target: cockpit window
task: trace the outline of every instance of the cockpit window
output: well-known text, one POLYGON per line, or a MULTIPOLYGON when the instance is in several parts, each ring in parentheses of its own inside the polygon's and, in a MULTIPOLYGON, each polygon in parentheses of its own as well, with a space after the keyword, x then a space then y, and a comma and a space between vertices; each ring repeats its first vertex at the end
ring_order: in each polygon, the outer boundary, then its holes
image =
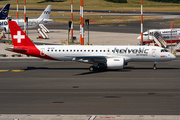
POLYGON ((144 36, 148 36, 148 34, 143 34, 144 36))
POLYGON ((161 49, 161 52, 167 52, 169 51, 165 49, 161 49))

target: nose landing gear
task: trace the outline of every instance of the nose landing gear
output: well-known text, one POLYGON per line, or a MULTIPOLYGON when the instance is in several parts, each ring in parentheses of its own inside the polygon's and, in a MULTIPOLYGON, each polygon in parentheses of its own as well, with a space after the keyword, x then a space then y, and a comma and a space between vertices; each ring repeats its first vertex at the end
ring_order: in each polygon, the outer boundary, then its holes
POLYGON ((158 64, 158 62, 154 62, 153 69, 156 70, 157 69, 156 64, 158 64))

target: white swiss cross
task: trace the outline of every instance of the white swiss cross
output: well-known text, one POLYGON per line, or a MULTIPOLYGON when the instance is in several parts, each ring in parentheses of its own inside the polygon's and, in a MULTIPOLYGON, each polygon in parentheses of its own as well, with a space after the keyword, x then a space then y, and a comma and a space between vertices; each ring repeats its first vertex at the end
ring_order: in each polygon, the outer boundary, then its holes
POLYGON ((25 37, 25 35, 21 35, 21 31, 17 31, 17 35, 14 35, 14 39, 17 39, 17 43, 21 43, 21 39, 24 39, 25 37))

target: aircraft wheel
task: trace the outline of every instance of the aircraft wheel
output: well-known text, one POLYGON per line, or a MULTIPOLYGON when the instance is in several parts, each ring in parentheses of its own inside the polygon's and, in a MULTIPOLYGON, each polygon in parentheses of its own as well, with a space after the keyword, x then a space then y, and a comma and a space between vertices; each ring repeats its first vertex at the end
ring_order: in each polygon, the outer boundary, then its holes
POLYGON ((155 63, 153 69, 156 70, 157 68, 155 63))
POLYGON ((96 67, 93 66, 89 67, 89 69, 90 71, 94 71, 96 69, 94 68, 96 67))

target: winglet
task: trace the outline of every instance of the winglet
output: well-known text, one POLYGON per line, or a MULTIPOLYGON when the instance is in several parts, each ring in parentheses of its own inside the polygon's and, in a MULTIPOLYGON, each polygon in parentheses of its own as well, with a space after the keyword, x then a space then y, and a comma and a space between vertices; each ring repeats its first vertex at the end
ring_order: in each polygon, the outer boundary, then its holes
POLYGON ((4 18, 8 17, 8 15, 10 4, 7 4, 4 6, 5 7, 1 9, 0 14, 0 19, 6 19, 4 18))
POLYGON ((173 29, 174 23, 172 23, 171 28, 172 29, 173 29))
POLYGON ((10 30, 13 43, 14 46, 34 46, 34 44, 29 38, 22 30, 17 24, 15 21, 8 21, 9 26, 10 30))

